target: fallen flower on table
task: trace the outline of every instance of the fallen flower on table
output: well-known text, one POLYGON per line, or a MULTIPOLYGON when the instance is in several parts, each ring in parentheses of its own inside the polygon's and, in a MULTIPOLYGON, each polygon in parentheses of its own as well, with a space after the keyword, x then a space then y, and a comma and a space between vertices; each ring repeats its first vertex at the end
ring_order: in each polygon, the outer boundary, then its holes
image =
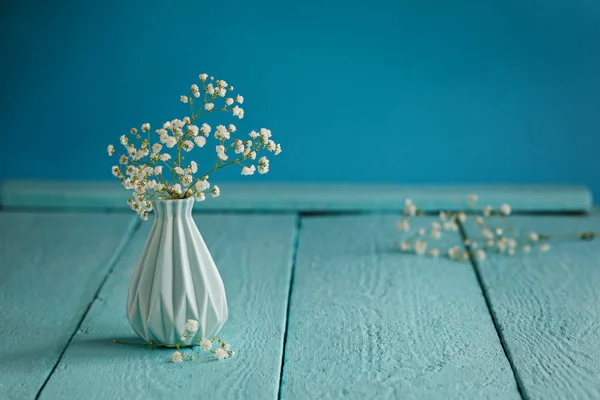
MULTIPOLYGON (((475 206, 480 196, 474 194, 467 196, 467 203, 469 207, 465 210, 453 211, 443 211, 439 213, 439 221, 430 222, 430 229, 420 228, 412 232, 411 236, 400 241, 398 245, 401 252, 428 256, 435 259, 440 255, 445 255, 452 260, 461 261, 484 261, 489 253, 498 253, 513 256, 519 252, 528 253, 534 250, 545 252, 550 250, 549 239, 562 238, 577 238, 583 240, 593 240, 598 234, 588 231, 576 234, 563 234, 553 235, 531 232, 526 235, 514 236, 510 234, 514 230, 505 223, 512 211, 510 204, 502 204, 497 210, 489 205, 480 210, 475 206), (445 249, 441 246, 436 246, 444 231, 456 232, 460 231, 464 238, 462 247, 455 245, 445 249), (463 224, 470 218, 479 232, 474 236, 468 237, 463 224)), ((404 217, 396 223, 396 228, 403 232, 411 232, 411 218, 420 217, 427 215, 413 203, 411 199, 406 199, 403 211, 404 217)))
POLYGON ((237 353, 231 349, 231 345, 218 337, 214 337, 210 339, 194 335, 199 326, 198 321, 192 319, 188 319, 184 333, 180 337, 180 341, 175 344, 157 344, 153 342, 126 342, 117 340, 113 340, 114 343, 122 344, 141 345, 147 345, 153 350, 157 347, 175 347, 177 350, 171 354, 171 362, 175 363, 179 363, 187 360, 192 361, 196 359, 194 355, 181 351, 182 347, 192 347, 195 352, 201 351, 213 353, 217 360, 222 360, 233 356, 237 353), (182 342, 190 338, 192 339, 192 345, 183 345, 182 342))

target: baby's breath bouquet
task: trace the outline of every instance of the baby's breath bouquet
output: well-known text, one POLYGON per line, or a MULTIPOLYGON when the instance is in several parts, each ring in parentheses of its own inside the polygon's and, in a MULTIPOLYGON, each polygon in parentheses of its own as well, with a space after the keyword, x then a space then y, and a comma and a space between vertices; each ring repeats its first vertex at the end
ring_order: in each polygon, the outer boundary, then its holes
MULTIPOLYGON (((220 195, 219 187, 208 182, 212 173, 223 168, 236 165, 243 175, 264 174, 269 171, 269 159, 263 153, 279 154, 282 147, 271 139, 271 130, 264 128, 253 130, 244 138, 236 136, 237 128, 234 124, 219 124, 213 129, 206 121, 208 114, 223 113, 237 119, 244 118, 244 97, 233 93, 234 88, 223 80, 216 80, 206 74, 199 74, 199 84, 192 84, 189 93, 180 97, 180 102, 189 107, 189 114, 180 119, 170 119, 152 133, 149 122, 142 124, 140 129, 133 128, 119 139, 124 151, 117 155, 119 164, 112 166, 112 171, 126 189, 134 191, 128 202, 143 220, 147 220, 149 212, 155 210, 156 217, 138 263, 132 274, 127 301, 127 315, 132 328, 149 347, 177 347, 171 359, 176 362, 196 357, 179 351, 184 347, 196 347, 213 353, 220 360, 235 354, 228 343, 216 336, 228 319, 228 309, 224 284, 208 248, 192 216, 192 208, 195 201, 203 201, 209 192, 214 198, 220 195), (198 159, 199 149, 209 147, 210 160, 198 159), (214 140, 213 145, 207 146, 209 140, 214 140)), ((116 153, 114 145, 109 145, 107 151, 111 157, 116 153)))
MULTIPOLYGON (((235 118, 242 119, 245 111, 240 106, 245 101, 242 95, 232 95, 234 88, 223 80, 216 80, 204 73, 199 75, 199 81, 202 87, 192 83, 189 94, 180 96, 180 102, 189 105, 189 116, 167 121, 153 134, 149 123, 144 123, 140 130, 132 127, 129 135, 124 134, 119 138, 124 151, 118 154, 119 164, 112 167, 112 174, 119 179, 125 188, 133 191, 133 196, 127 201, 131 208, 138 213, 143 220, 147 220, 154 199, 182 199, 193 197, 199 201, 205 200, 205 193, 210 190, 212 196, 217 198, 220 194, 219 186, 209 183, 210 174, 218 170, 229 166, 238 165, 242 175, 253 175, 257 170, 261 175, 269 172, 269 160, 266 155, 258 156, 262 153, 270 152, 277 156, 281 151, 281 145, 273 142, 270 129, 262 128, 258 131, 252 130, 247 138, 235 137, 237 130, 235 124, 217 125, 212 135, 215 141, 215 163, 205 171, 199 173, 199 165, 205 165, 193 159, 198 149, 206 147, 213 131, 212 127, 202 120, 206 115, 221 112, 229 113, 235 118)), ((117 153, 114 145, 108 145, 107 152, 111 157, 117 153)))

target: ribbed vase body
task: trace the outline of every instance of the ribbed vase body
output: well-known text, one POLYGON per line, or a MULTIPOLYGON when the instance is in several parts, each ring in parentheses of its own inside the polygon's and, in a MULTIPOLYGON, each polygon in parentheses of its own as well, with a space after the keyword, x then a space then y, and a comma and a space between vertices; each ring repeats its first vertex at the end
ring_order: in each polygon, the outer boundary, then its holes
MULTIPOLYGON (((206 338, 216 335, 227 320, 228 312, 224 286, 220 275, 209 251, 192 217, 193 198, 179 200, 154 200, 153 205, 155 216, 153 225, 139 261, 134 271, 130 284, 127 303, 127 316, 133 328, 140 337, 146 341, 161 344, 177 344, 189 318, 199 321, 199 329, 196 335, 206 338)), ((192 339, 186 339, 183 344, 190 344, 192 339)))

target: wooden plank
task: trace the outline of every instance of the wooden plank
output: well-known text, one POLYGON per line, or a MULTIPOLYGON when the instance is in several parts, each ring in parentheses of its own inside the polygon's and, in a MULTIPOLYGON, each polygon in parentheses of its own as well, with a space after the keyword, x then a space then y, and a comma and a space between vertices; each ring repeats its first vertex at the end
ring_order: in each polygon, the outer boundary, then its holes
MULTIPOLYGON (((590 241, 558 239, 551 243, 552 249, 546 253, 519 254, 512 257, 500 254, 493 254, 477 265, 507 350, 515 368, 516 374, 526 398, 533 399, 600 399, 600 240, 590 241)), ((590 216, 568 217, 512 217, 508 220, 515 230, 514 235, 526 235, 531 231, 552 234, 568 234, 589 231, 600 232, 600 214, 590 216)), ((469 225, 466 230, 474 236, 476 231, 469 225)))
MULTIPOLYGON (((490 205, 497 208, 504 202, 510 203, 514 211, 561 211, 578 212, 590 210, 592 202, 591 193, 586 187, 560 186, 436 186, 353 185, 325 184, 243 184, 225 183, 221 185, 222 195, 217 201, 211 198, 201 203, 196 203, 196 210, 213 211, 230 211, 234 210, 257 211, 362 211, 397 212, 402 209, 405 199, 410 198, 425 211, 456 209, 464 207, 467 196, 474 193, 479 195, 481 206, 490 205)), ((77 209, 81 208, 104 209, 128 209, 126 202, 128 193, 116 182, 95 183, 91 182, 50 182, 8 181, 0 186, 0 203, 7 207, 29 207, 77 209)))
MULTIPOLYGON (((395 249, 395 240, 401 236, 395 230, 393 216, 364 216, 303 218, 290 305, 290 314, 281 390, 283 399, 321 398, 394 399, 446 399, 489 398, 520 399, 515 380, 494 327, 472 267, 469 263, 457 263, 445 258, 432 259, 401 253, 395 249)), ((446 233, 442 243, 459 243, 458 233, 446 233)), ((425 225, 433 219, 424 218, 412 223, 425 225)))
POLYGON ((195 218, 224 280, 230 312, 229 319, 220 335, 231 343, 237 354, 235 358, 222 361, 201 359, 176 365, 168 361, 173 349, 158 349, 153 351, 145 347, 112 344, 112 339, 137 340, 125 316, 126 296, 130 278, 149 231, 150 224, 146 222, 136 235, 104 287, 65 354, 63 360, 41 395, 41 399, 84 398, 91 392, 96 399, 221 398, 276 398, 279 384, 288 293, 297 218, 293 215, 202 215, 195 218))
POLYGON ((130 214, 115 215, 79 213, 75 214, 55 213, 48 214, 0 212, 0 399, 23 399, 34 398, 51 372, 81 320, 101 283, 112 266, 121 249, 132 234, 136 221, 130 214))

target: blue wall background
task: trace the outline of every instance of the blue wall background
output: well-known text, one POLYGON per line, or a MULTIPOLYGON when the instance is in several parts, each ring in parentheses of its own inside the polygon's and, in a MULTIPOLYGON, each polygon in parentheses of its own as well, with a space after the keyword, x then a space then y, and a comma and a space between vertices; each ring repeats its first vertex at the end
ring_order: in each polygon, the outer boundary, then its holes
POLYGON ((285 151, 273 163, 267 176, 240 177, 238 169, 222 173, 223 180, 261 179, 266 181, 431 184, 484 183, 572 183, 589 185, 599 197, 598 151, 600 143, 600 2, 594 0, 386 1, 340 1, 310 0, 290 2, 272 0, 209 2, 197 1, 56 1, 5 1, 2 12, 2 67, 0 179, 111 180, 110 160, 104 148, 132 127, 148 121, 155 127, 165 120, 183 116, 187 108, 177 101, 203 71, 232 83, 245 98, 246 118, 237 124, 239 129, 270 127, 285 151))

